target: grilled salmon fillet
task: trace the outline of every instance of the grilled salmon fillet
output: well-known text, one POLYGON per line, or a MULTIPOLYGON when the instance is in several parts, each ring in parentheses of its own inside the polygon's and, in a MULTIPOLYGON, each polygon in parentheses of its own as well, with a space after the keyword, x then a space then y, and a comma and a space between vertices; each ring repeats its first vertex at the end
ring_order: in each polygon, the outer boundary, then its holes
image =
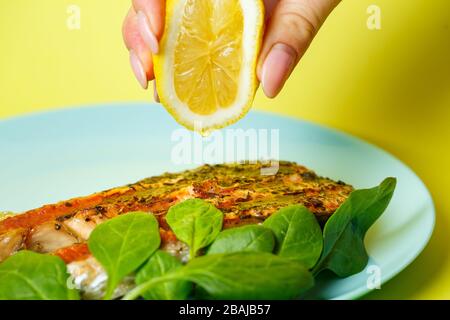
MULTIPOLYGON (((213 204, 224 213, 224 228, 262 222, 275 211, 290 204, 302 204, 314 214, 322 225, 348 196, 353 189, 350 185, 321 177, 303 166, 291 162, 281 161, 276 175, 261 175, 262 164, 234 164, 204 165, 196 169, 177 173, 166 173, 162 175, 148 178, 129 185, 104 191, 85 197, 76 198, 49 205, 20 214, 8 217, 0 221, 0 262, 18 250, 25 249, 43 253, 50 253, 60 256, 68 265, 68 269, 85 298, 96 298, 101 297, 107 278, 106 274, 89 252, 86 242, 93 229, 100 223, 121 214, 133 211, 145 211, 153 214, 159 221, 162 243, 160 247, 183 260, 187 259, 188 247, 177 240, 165 221, 165 214, 172 205, 189 198, 201 198, 213 204)), ((132 281, 126 279, 115 294, 119 295, 131 285, 132 281)))

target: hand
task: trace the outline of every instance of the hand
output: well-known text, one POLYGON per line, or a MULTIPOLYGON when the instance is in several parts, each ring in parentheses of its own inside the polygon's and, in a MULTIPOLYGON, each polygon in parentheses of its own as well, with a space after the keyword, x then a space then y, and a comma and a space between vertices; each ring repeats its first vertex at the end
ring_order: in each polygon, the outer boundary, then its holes
MULTIPOLYGON (((293 70, 309 46, 318 30, 329 14, 341 0, 264 0, 266 11, 266 28, 257 69, 257 75, 261 83, 264 93, 271 98, 275 97, 280 91, 293 70)), ((154 79, 152 58, 151 53, 156 54, 159 49, 158 42, 162 35, 164 27, 165 5, 165 0, 133 0, 132 5, 123 24, 123 35, 125 43, 130 53, 130 62, 134 73, 142 87, 146 89, 149 81, 154 79)), ((154 85, 155 100, 158 101, 156 90, 154 85)))

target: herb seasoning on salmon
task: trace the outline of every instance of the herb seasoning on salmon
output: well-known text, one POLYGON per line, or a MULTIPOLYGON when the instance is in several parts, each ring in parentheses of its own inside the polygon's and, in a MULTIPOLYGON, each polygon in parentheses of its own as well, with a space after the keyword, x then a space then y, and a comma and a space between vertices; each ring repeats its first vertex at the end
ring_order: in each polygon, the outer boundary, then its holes
MULTIPOLYGON (((44 206, 18 215, 0 217, 0 262, 19 250, 25 249, 43 253, 50 253, 60 256, 68 265, 68 269, 84 298, 97 298, 102 296, 107 278, 106 274, 100 265, 91 255, 85 243, 93 229, 102 222, 118 215, 133 211, 142 211, 151 213, 158 219, 162 242, 160 248, 185 261, 190 249, 183 243, 178 241, 165 220, 165 215, 171 206, 189 198, 200 198, 211 203, 223 212, 224 216, 223 228, 260 223, 280 208, 293 204, 302 204, 316 216, 322 225, 346 199, 353 190, 351 186, 340 181, 336 182, 330 179, 321 177, 303 166, 290 162, 280 161, 278 172, 274 175, 261 175, 262 164, 234 164, 204 165, 198 168, 178 173, 166 173, 162 175, 148 178, 126 186, 112 189, 91 195, 44 206)), ((123 294, 134 283, 130 279, 126 279, 117 289, 116 296, 123 294)))

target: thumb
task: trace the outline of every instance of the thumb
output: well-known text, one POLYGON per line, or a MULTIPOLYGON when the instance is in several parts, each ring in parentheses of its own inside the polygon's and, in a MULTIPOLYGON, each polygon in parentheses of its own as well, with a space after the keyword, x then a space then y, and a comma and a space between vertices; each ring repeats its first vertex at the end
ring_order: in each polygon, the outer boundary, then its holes
POLYGON ((318 30, 329 14, 339 2, 341 0, 280 0, 275 7, 269 19, 259 59, 257 73, 264 92, 268 97, 273 98, 280 92, 285 82, 313 39, 318 30))

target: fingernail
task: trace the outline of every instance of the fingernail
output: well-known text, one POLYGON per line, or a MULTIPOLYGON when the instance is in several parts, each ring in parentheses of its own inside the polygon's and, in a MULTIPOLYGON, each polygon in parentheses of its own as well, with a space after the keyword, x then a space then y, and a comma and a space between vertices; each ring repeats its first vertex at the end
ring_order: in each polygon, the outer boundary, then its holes
POLYGON ((294 66, 296 58, 296 51, 290 47, 284 44, 278 43, 273 46, 265 59, 262 69, 261 82, 264 93, 267 97, 272 98, 276 96, 281 90, 284 84, 291 72, 294 66))
POLYGON ((154 98, 155 102, 159 102, 158 103, 160 102, 159 96, 157 92, 156 85, 156 81, 153 81, 154 98))
POLYGON ((139 58, 133 50, 130 50, 130 63, 134 74, 136 78, 142 87, 142 88, 147 89, 148 83, 145 71, 141 62, 139 58))
POLYGON ((157 54, 159 49, 158 41, 156 37, 151 28, 150 23, 148 19, 145 14, 141 11, 138 11, 137 15, 138 23, 138 27, 142 38, 151 51, 152 53, 157 54))

